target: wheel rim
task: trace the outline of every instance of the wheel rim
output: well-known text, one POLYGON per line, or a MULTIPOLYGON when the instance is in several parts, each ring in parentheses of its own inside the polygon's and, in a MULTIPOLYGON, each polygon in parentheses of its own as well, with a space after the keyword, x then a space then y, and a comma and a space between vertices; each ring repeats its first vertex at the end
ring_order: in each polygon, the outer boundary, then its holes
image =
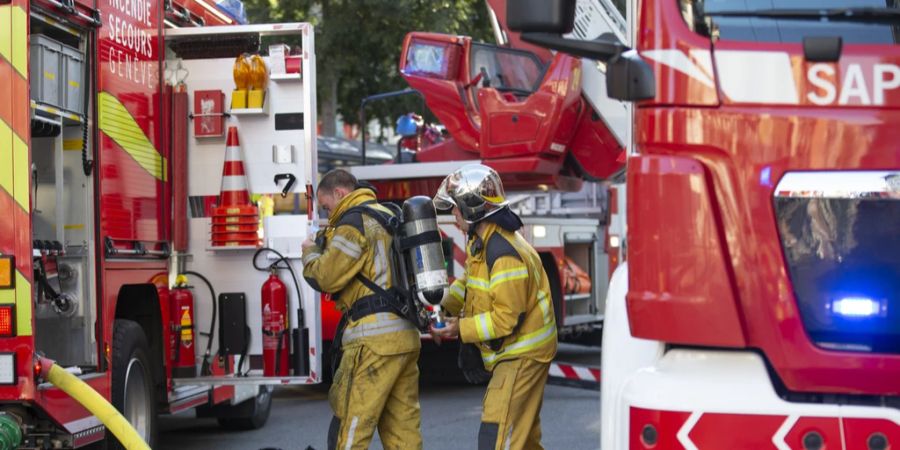
POLYGON ((257 397, 257 405, 260 407, 264 407, 269 400, 271 396, 271 391, 266 387, 262 387, 257 397))
POLYGON ((146 443, 150 433, 150 400, 148 395, 147 382, 144 365, 138 358, 132 358, 129 362, 126 372, 125 381, 124 400, 123 415, 135 429, 146 443))

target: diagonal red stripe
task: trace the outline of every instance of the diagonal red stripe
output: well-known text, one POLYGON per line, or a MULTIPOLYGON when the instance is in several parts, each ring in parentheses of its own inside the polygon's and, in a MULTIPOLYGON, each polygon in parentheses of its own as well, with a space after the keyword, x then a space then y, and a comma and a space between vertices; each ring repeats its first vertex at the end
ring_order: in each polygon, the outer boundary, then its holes
POLYGON ((453 257, 456 262, 465 267, 466 263, 466 253, 458 246, 454 244, 453 249, 453 257))
POLYGON ((18 269, 29 282, 33 281, 32 256, 31 225, 29 214, 22 209, 17 203, 13 213, 16 224, 16 264, 18 269))
POLYGON ((561 364, 557 364, 565 376, 566 378, 579 380, 580 378, 574 368, 570 366, 561 364))
POLYGON ((20 139, 27 142, 30 134, 30 101, 28 95, 28 82, 17 73, 8 61, 0 58, 0 93, 5 93, 5 89, 10 89, 10 95, 2 95, 7 98, 0 102, 0 119, 8 125, 20 139))
POLYGON ((16 266, 25 278, 31 281, 33 277, 31 257, 30 222, 28 214, 17 204, 10 193, 0 189, 0 211, 7 211, 7 217, 0 219, 0 253, 14 255, 16 260, 16 266))
MULTIPOLYGON (((15 221, 5 218, 0 221, 0 251, 4 254, 14 254, 16 249, 15 234, 15 221)), ((0 211, 10 211, 16 209, 17 206, 11 194, 0 188, 0 211)))

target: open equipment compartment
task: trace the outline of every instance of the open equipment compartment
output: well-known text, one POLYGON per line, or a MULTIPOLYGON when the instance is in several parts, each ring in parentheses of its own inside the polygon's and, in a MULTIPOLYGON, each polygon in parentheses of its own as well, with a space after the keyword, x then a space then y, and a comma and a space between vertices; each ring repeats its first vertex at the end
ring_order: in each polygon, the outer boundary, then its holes
MULTIPOLYGON (((243 245, 213 245, 211 236, 212 212, 221 200, 223 166, 226 162, 226 137, 196 136, 192 120, 187 129, 187 209, 175 212, 177 228, 180 215, 186 223, 189 243, 187 251, 176 255, 178 269, 201 272, 209 278, 220 299, 211 299, 202 284, 195 282, 195 323, 202 332, 197 334, 197 348, 203 349, 212 338, 213 354, 219 354, 219 334, 241 333, 240 324, 231 329, 220 330, 221 322, 211 336, 204 332, 213 315, 213 301, 228 297, 227 314, 234 313, 236 294, 243 294, 249 343, 243 358, 233 354, 219 356, 238 374, 175 378, 174 383, 181 386, 212 385, 233 385, 236 390, 254 391, 258 385, 318 383, 321 379, 321 327, 318 295, 302 278, 300 244, 315 227, 318 219, 307 195, 317 178, 315 70, 314 35, 311 24, 292 24, 166 29, 166 66, 183 70, 189 110, 195 119, 200 112, 194 110, 194 97, 198 91, 220 91, 224 93, 225 129, 236 127, 246 189, 252 202, 261 212, 258 222, 242 224, 241 233, 256 232, 260 240, 243 245), (286 258, 297 276, 300 297, 288 271, 278 272, 287 288, 288 322, 291 328, 308 330, 307 346, 299 350, 308 355, 307 374, 265 377, 262 370, 263 336, 261 287, 269 276, 268 272, 254 270, 252 259, 259 247, 272 247, 286 258), (238 110, 230 107, 234 82, 232 72, 235 57, 243 51, 264 54, 268 45, 281 39, 302 48, 302 76, 285 79, 269 76, 263 108, 238 110), (300 199, 302 214, 295 210, 276 215, 275 199, 282 199, 282 194, 300 199), (286 183, 287 175, 293 176, 293 184, 286 183)), ((261 255, 256 262, 265 266, 277 260, 261 255)), ((268 68, 270 57, 263 56, 268 68)))

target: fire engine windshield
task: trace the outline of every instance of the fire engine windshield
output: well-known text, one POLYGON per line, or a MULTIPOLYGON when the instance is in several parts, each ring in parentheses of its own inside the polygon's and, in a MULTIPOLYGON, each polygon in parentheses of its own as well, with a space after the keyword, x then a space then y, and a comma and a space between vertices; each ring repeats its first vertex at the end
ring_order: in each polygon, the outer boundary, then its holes
POLYGON ((691 30, 715 39, 756 42, 802 42, 804 37, 824 36, 841 37, 844 43, 855 44, 895 44, 900 42, 900 0, 821 0, 814 2, 807 0, 678 0, 684 17, 691 30))
POLYGON ((482 44, 473 44, 471 48, 470 77, 474 79, 480 75, 482 86, 495 88, 501 91, 509 91, 526 95, 535 91, 540 83, 544 68, 539 59, 532 53, 482 44))

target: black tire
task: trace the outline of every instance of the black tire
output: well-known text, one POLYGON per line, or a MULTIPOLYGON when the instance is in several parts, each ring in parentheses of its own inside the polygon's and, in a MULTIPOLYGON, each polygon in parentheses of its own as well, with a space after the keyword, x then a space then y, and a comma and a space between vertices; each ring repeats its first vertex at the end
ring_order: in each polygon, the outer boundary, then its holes
POLYGON ((223 416, 217 417, 217 422, 221 427, 232 430, 254 430, 264 427, 271 413, 272 397, 273 390, 271 386, 260 386, 257 396, 234 406, 227 407, 227 415, 223 416))
MULTIPOLYGON (((157 415, 148 341, 142 328, 134 321, 118 319, 114 323, 112 354, 112 384, 111 389, 112 403, 135 428, 151 448, 155 446, 157 430, 157 415)), ((106 433, 107 449, 125 449, 108 429, 106 433)))

